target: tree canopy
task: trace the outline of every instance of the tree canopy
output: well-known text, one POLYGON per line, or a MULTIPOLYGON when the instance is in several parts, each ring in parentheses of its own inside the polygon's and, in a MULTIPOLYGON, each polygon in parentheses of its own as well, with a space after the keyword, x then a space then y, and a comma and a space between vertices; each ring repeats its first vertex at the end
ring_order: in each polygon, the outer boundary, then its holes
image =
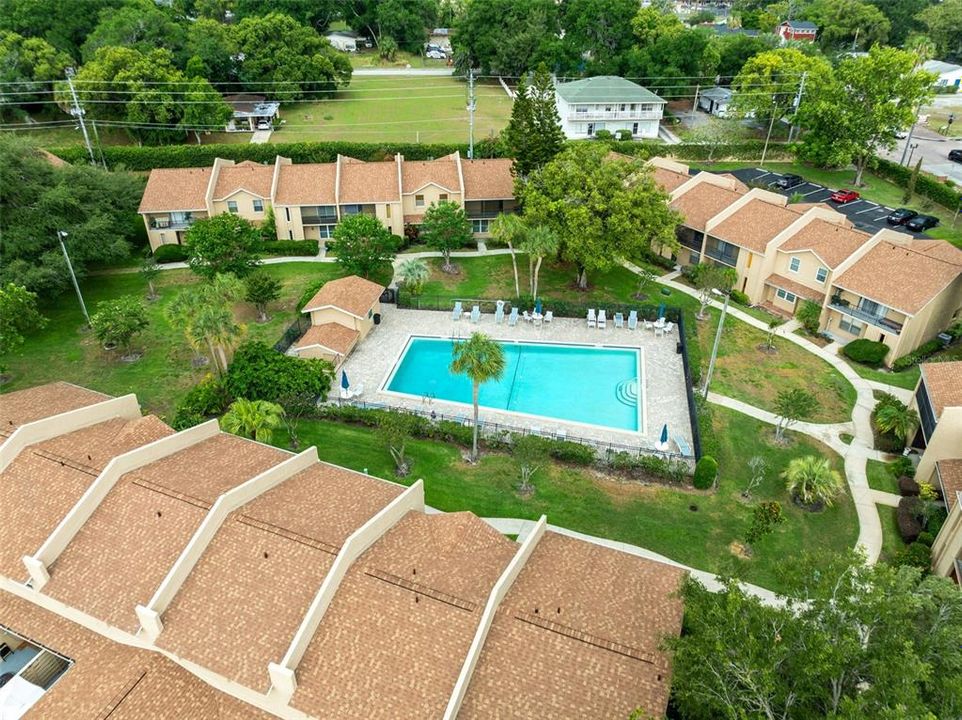
POLYGON ((232 397, 279 402, 285 397, 307 395, 319 401, 326 398, 334 376, 333 366, 325 360, 298 358, 279 353, 267 344, 259 341, 247 341, 237 348, 227 374, 226 385, 232 397))
POLYGON ((917 16, 924 26, 929 37, 934 42, 938 56, 942 59, 956 61, 962 60, 962 0, 944 0, 944 2, 928 6, 917 16))
POLYGON ((467 245, 472 240, 471 226, 463 208, 456 203, 448 201, 441 201, 430 206, 425 213, 421 228, 421 234, 425 243, 434 249, 443 252, 445 268, 451 268, 450 253, 467 245))
POLYGON ((519 83, 510 121, 504 131, 504 139, 514 158, 512 172, 523 178, 545 164, 560 152, 564 144, 564 137, 557 110, 554 86, 546 67, 542 63, 533 75, 530 85, 522 78, 519 83))
POLYGON ((0 97, 0 118, 6 117, 17 106, 31 102, 46 100, 45 93, 51 89, 54 81, 63 79, 65 70, 71 63, 70 57, 41 38, 26 38, 19 34, 7 31, 0 31, 0 82, 4 95, 0 97))
POLYGON ((208 218, 198 220, 187 232, 184 244, 188 254, 188 264, 195 273, 209 279, 217 275, 230 273, 238 277, 243 277, 260 264, 257 255, 260 237, 256 228, 248 221, 232 213, 224 213, 208 218))
POLYGON ((807 73, 802 105, 816 101, 832 83, 832 67, 825 58, 810 56, 793 47, 783 47, 760 53, 749 59, 735 78, 732 87, 734 94, 731 109, 741 115, 752 115, 756 118, 767 121, 774 117, 776 122, 794 115, 794 106, 803 73, 807 73))
POLYGON ((579 287, 587 287, 587 272, 609 269, 621 258, 633 257, 641 252, 676 247, 675 228, 679 221, 677 214, 668 207, 667 195, 654 181, 650 170, 640 162, 623 156, 609 156, 609 148, 603 143, 581 143, 568 148, 541 169, 534 172, 519 193, 527 221, 531 226, 546 225, 561 239, 561 256, 577 265, 579 287))
POLYGON ((331 249, 337 257, 337 261, 348 274, 355 274, 369 279, 373 273, 393 259, 400 243, 400 239, 391 233, 376 216, 359 213, 345 218, 334 229, 334 242, 331 249))
POLYGON ((120 46, 134 49, 145 54, 156 48, 168 49, 177 59, 177 64, 181 65, 187 60, 183 55, 186 36, 185 27, 174 15, 170 9, 159 5, 152 0, 129 0, 119 8, 106 8, 100 11, 97 25, 87 37, 80 51, 85 61, 92 60, 99 48, 110 46, 120 46))

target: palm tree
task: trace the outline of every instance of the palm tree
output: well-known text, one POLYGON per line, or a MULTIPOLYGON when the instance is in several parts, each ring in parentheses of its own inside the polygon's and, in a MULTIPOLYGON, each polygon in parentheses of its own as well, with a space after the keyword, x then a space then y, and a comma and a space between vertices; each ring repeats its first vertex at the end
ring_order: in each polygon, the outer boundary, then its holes
POLYGON ((523 243, 527 230, 526 226, 523 221, 518 215, 511 213, 500 213, 490 225, 490 233, 496 240, 506 243, 510 252, 513 267, 516 297, 520 296, 519 278, 515 250, 515 246, 523 243))
POLYGON ((881 433, 893 435, 903 442, 907 440, 910 434, 919 424, 919 417, 917 412, 899 401, 894 402, 879 403, 876 409, 875 418, 876 427, 881 433))
POLYGON ((832 469, 828 459, 812 455, 792 459, 787 468, 782 474, 782 478, 787 481, 787 489, 797 500, 806 505, 824 504, 831 507, 835 497, 842 492, 844 482, 840 474, 832 469))
POLYGON ((220 424, 222 429, 230 433, 265 443, 270 443, 273 435, 273 430, 279 427, 282 423, 284 411, 280 405, 262 400, 249 400, 241 398, 232 402, 226 413, 221 417, 220 424))
POLYGON ((538 283, 540 268, 544 258, 557 252, 560 244, 560 240, 556 233, 549 228, 540 225, 526 233, 522 240, 521 247, 529 256, 529 282, 533 298, 538 299, 538 283))
POLYGON ((415 258, 402 261, 398 267, 397 273, 400 283, 411 292, 412 295, 419 295, 430 274, 429 268, 423 260, 415 258))
POLYGON ((451 372, 466 375, 473 383, 472 397, 474 418, 473 441, 471 459, 476 462, 478 455, 478 425, 480 385, 490 380, 499 380, 505 369, 506 362, 502 346, 483 333, 475 332, 467 340, 454 343, 452 351, 451 372))
POLYGON ((220 373, 227 370, 227 355, 244 334, 245 327, 236 323, 230 304, 239 299, 243 291, 243 284, 232 274, 217 275, 211 282, 182 290, 167 308, 166 315, 171 324, 182 329, 190 347, 200 356, 202 347, 207 349, 210 362, 220 373))

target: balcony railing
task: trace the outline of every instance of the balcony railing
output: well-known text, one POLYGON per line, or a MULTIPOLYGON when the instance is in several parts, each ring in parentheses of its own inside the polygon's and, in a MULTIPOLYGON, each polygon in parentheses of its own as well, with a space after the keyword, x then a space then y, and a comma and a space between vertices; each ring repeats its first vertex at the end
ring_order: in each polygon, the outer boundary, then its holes
POLYGON ((655 110, 653 111, 621 111, 569 112, 568 121, 626 120, 631 121, 654 120, 660 120, 663 114, 661 110, 655 110))
POLYGON ((874 313, 870 313, 850 304, 845 300, 834 296, 830 301, 829 306, 838 311, 896 334, 900 334, 904 325, 891 320, 885 317, 874 313))
POLYGON ((332 225, 337 224, 338 221, 336 215, 319 216, 315 215, 304 215, 301 222, 305 225, 332 225))
POLYGON ((737 250, 734 254, 720 250, 719 248, 709 245, 705 250, 705 256, 729 266, 733 268, 737 266, 738 255, 737 250))
POLYGON ((186 229, 194 225, 195 219, 191 218, 192 219, 179 220, 175 221, 169 220, 154 219, 150 223, 152 229, 162 230, 167 229, 186 229))

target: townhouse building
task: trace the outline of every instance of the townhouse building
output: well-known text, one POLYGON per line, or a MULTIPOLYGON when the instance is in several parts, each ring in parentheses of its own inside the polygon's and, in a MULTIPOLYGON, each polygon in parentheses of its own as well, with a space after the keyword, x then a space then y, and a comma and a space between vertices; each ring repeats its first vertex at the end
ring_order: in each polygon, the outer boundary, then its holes
POLYGON ((262 223, 272 209, 278 239, 328 241, 340 219, 360 212, 377 217, 394 235, 403 236, 406 226, 419 226, 428 207, 440 201, 452 201, 464 207, 476 236, 483 237, 489 234, 489 223, 498 213, 516 211, 510 159, 467 160, 456 153, 430 161, 407 161, 399 154, 389 161, 367 162, 340 155, 334 163, 297 164, 279 155, 272 165, 216 159, 211 168, 155 169, 151 173, 138 211, 143 218, 152 250, 165 244, 181 244, 189 227, 197 220, 230 211, 256 224, 262 223))
POLYGON ((702 172, 692 176, 686 165, 658 158, 651 159, 655 179, 669 195, 670 205, 684 217, 676 232, 681 248, 675 253, 680 266, 709 262, 734 269, 737 277, 734 288, 746 294, 752 304, 763 306, 773 312, 791 316, 807 301, 821 306, 820 329, 843 344, 858 338, 884 342, 890 349, 885 362, 891 363, 962 319, 962 252, 945 241, 915 238, 904 232, 882 229, 873 235, 854 228, 847 217, 824 204, 790 203, 785 196, 760 188, 749 188, 732 175, 702 172))
POLYGON ((556 104, 562 130, 567 138, 578 139, 593 138, 598 131, 605 130, 613 135, 621 131, 628 131, 632 137, 658 138, 660 122, 667 102, 648 89, 629 80, 615 76, 597 76, 569 82, 560 82, 555 84, 556 104))
POLYGON ((938 363, 922 363, 921 376, 913 397, 912 406, 919 414, 920 426, 911 446, 922 453, 916 471, 916 480, 928 482, 937 489, 945 504, 948 515, 932 546, 932 569, 936 574, 952 578, 962 586, 962 361, 938 363))

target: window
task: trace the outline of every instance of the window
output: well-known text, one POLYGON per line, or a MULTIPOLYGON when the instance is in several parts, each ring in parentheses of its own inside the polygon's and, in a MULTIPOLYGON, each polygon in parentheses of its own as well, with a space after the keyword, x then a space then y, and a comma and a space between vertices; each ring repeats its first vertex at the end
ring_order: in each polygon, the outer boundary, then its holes
POLYGON ((294 239, 292 230, 288 230, 288 238, 289 240, 293 240, 294 239))
POLYGON ((328 239, 333 237, 333 232, 336 225, 322 225, 318 227, 319 238, 324 239, 328 239))
POLYGON ((605 108, 605 112, 611 112, 612 110, 612 106, 608 105, 606 105, 605 108))
POLYGON ((826 281, 827 277, 828 270, 823 267, 819 267, 816 272, 816 281, 820 283, 824 283, 826 281))
POLYGON ((291 220, 290 208, 286 206, 285 210, 285 214, 287 222, 290 222, 291 220))
POLYGON ((253 199, 253 209, 255 213, 259 213, 263 212, 263 201, 260 199, 253 199))
POLYGON ((866 313, 876 317, 882 317, 885 313, 885 308, 878 303, 864 298, 861 298, 858 304, 859 309, 866 313))
POLYGON ((776 296, 781 299, 789 303, 794 303, 797 299, 795 294, 791 293, 780 288, 776 292, 776 296))
POLYGON ((392 212, 391 205, 386 203, 385 208, 385 217, 389 219, 392 217, 392 212))
POLYGON ((625 112, 626 108, 626 105, 624 104, 620 104, 619 109, 621 112, 625 112))
POLYGON ((633 103, 629 105, 629 108, 632 112, 636 110, 636 105, 637 104, 633 103))
POLYGON ((489 219, 475 219, 471 221, 472 223, 472 232, 478 234, 484 234, 488 233, 489 227, 489 219))
POLYGON ((235 214, 238 212, 238 209, 236 201, 228 201, 227 204, 229 212, 235 214))
POLYGON ((792 257, 789 264, 789 268, 791 272, 797 273, 800 268, 800 258, 796 257, 792 257))
POLYGON ((632 124, 632 134, 633 136, 637 136, 639 132, 639 123, 636 122, 632 124))
POLYGON ((587 133, 585 133, 589 136, 593 136, 595 127, 594 123, 588 123, 587 126, 587 133))
POLYGON ((418 194, 420 195, 415 195, 415 205, 418 207, 423 207, 425 204, 425 199, 423 194, 418 194))
POLYGON ((857 336, 861 333, 863 326, 861 323, 843 314, 839 322, 839 328, 848 334, 857 336))
POLYGON ((446 193, 442 193, 440 194, 439 195, 439 201, 447 201, 448 199, 448 194, 446 193))

